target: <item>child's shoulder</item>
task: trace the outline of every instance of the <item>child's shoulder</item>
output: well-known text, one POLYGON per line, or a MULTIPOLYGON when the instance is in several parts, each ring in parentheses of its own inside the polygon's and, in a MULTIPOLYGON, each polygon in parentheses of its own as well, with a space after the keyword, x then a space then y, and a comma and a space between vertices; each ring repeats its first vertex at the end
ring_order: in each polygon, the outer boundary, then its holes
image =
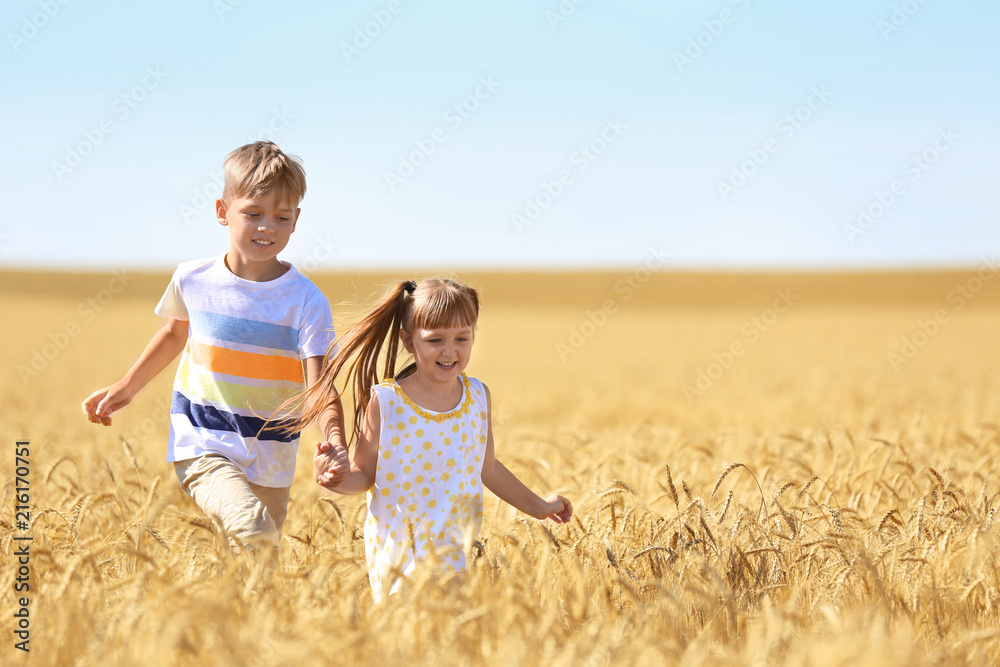
POLYGON ((222 259, 218 256, 185 261, 180 263, 175 271, 175 275, 182 276, 205 272, 215 266, 222 259))
POLYGON ((372 385, 371 390, 374 393, 395 393, 399 391, 399 387, 395 380, 391 378, 387 378, 381 382, 372 385))
POLYGON ((200 282, 215 283, 222 287, 248 288, 254 290, 280 288, 284 294, 298 298, 304 297, 308 300, 317 299, 329 302, 315 283, 289 263, 287 272, 277 279, 262 283, 253 283, 239 278, 231 273, 225 263, 225 254, 211 257, 186 261, 179 264, 174 274, 174 280, 195 280, 200 282))
MULTIPOLYGON (((400 396, 404 396, 405 392, 397 381, 400 378, 388 378, 379 383, 372 385, 371 390, 374 393, 395 394, 400 396)), ((473 376, 464 375, 464 383, 473 394, 485 396, 489 392, 484 382, 473 376)))
POLYGON ((468 390, 474 400, 485 402, 489 399, 489 389, 483 381, 476 377, 470 376, 466 376, 468 381, 468 390))
POLYGON ((189 289, 196 288, 201 285, 206 285, 210 283, 215 272, 214 268, 219 261, 219 257, 206 258, 186 261, 178 264, 172 276, 170 281, 174 288, 187 292, 189 289))
POLYGON ((465 375, 466 380, 467 379, 469 387, 473 389, 486 389, 486 385, 482 380, 477 377, 469 375, 465 375))
POLYGON ((403 398, 397 393, 398 385, 390 378, 371 386, 369 391, 370 399, 369 406, 377 406, 378 410, 383 412, 396 404, 397 400, 401 403, 403 398))
POLYGON ((286 262, 289 268, 285 275, 281 278, 286 278, 295 288, 301 291, 325 297, 322 291, 311 279, 301 272, 290 262, 286 262))

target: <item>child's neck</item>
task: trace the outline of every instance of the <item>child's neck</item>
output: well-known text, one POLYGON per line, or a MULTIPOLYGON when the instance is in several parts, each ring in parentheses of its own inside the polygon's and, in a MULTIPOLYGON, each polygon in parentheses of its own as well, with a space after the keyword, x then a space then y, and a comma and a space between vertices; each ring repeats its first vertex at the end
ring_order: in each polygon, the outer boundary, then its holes
POLYGON ((225 255, 224 262, 229 271, 239 278, 253 282, 267 282, 279 278, 289 270, 289 265, 275 258, 266 262, 252 262, 240 257, 237 253, 230 252, 225 255))
POLYGON ((445 412, 453 409, 457 404, 461 402, 464 391, 464 386, 460 375, 457 382, 453 378, 443 382, 436 381, 417 370, 399 382, 400 386, 412 400, 425 409, 437 412, 445 412))

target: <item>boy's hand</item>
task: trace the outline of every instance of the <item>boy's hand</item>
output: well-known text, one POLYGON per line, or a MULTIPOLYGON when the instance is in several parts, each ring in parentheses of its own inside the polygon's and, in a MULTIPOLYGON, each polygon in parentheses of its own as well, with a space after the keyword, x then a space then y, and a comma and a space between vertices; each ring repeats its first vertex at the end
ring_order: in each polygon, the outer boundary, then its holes
POLYGON ((171 362, 184 348, 188 339, 189 323, 185 320, 179 320, 171 317, 163 327, 152 338, 138 359, 124 376, 116 383, 95 392, 84 401, 81 406, 85 415, 91 422, 108 426, 112 423, 111 414, 128 405, 137 393, 171 362))
POLYGON ((564 497, 559 495, 552 495, 545 500, 548 506, 548 513, 546 517, 557 523, 565 523, 569 521, 573 514, 573 509, 570 501, 564 497))
POLYGON ((131 402, 133 395, 122 387, 120 383, 96 391, 84 401, 81 406, 85 415, 91 422, 108 426, 112 425, 111 414, 126 406, 131 402))
POLYGON ((316 444, 316 454, 313 459, 314 467, 314 477, 318 484, 328 489, 334 489, 346 479, 351 468, 347 450, 342 446, 323 441, 316 444))

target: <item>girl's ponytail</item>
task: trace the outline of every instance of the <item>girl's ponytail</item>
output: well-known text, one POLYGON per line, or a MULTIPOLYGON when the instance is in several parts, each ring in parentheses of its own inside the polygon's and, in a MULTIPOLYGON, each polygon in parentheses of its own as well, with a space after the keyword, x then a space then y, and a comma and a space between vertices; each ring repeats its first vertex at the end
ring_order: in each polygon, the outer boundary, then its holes
MULTIPOLYGON (((479 316, 479 298, 476 290, 450 280, 432 279, 421 281, 420 285, 412 281, 402 281, 392 286, 366 315, 343 334, 326 354, 320 378, 314 385, 283 403, 265 424, 264 429, 277 429, 298 432, 321 415, 340 395, 335 386, 336 379, 346 370, 344 384, 351 385, 355 406, 352 440, 357 438, 365 421, 371 387, 396 374, 396 363, 400 345, 400 329, 411 331, 415 328, 431 329, 456 325, 475 326, 479 316), (378 363, 384 347, 384 367, 379 375, 378 363)), ((397 380, 415 370, 415 364, 411 364, 397 374, 397 380)))
POLYGON ((404 323, 407 302, 416 286, 412 281, 401 281, 387 291, 372 310, 343 334, 325 355, 322 372, 316 383, 280 406, 264 428, 290 429, 297 432, 318 418, 341 394, 336 388, 335 381, 346 367, 346 382, 352 386, 355 409, 352 440, 357 438, 364 423, 371 387, 394 374, 400 343, 399 332, 404 323), (387 345, 382 375, 378 374, 378 361, 383 349, 387 345), (297 412, 298 416, 287 419, 280 415, 297 412))

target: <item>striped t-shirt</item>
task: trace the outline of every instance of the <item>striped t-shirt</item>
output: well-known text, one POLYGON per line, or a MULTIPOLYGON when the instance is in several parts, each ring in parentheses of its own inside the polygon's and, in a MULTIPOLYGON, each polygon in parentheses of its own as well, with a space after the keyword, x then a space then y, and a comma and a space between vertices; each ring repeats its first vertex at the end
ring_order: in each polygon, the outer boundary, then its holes
POLYGON ((261 427, 283 401, 305 388, 302 359, 325 354, 334 336, 329 302, 312 282, 292 267, 281 277, 268 282, 254 282, 237 277, 226 267, 223 256, 180 264, 155 311, 159 316, 189 321, 189 335, 174 382, 167 461, 182 461, 210 453, 221 453, 241 467, 251 482, 268 487, 290 487, 294 473, 298 434, 269 429, 261 434, 261 427))

